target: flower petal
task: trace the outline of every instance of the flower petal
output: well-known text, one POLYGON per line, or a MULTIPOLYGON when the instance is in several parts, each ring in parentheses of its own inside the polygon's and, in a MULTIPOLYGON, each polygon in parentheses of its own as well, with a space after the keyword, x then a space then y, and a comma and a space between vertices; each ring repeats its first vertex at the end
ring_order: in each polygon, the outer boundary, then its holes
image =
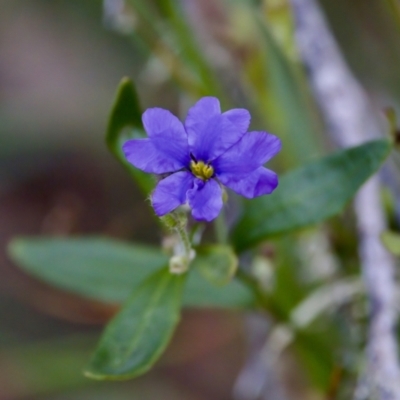
POLYGON ((225 151, 240 139, 243 134, 241 130, 243 117, 241 119, 241 126, 237 126, 230 119, 238 121, 239 117, 234 118, 235 114, 229 115, 221 114, 219 100, 214 97, 204 97, 195 104, 189 111, 185 122, 185 126, 188 136, 190 151, 198 161, 210 162, 225 151))
POLYGON ((228 117, 228 118, 233 124, 239 128, 241 132, 246 133, 248 130, 250 124, 251 118, 251 116, 248 110, 244 109, 232 109, 230 110, 225 112, 221 115, 228 117))
POLYGON ((193 175, 187 171, 182 171, 173 174, 160 181, 154 191, 151 197, 153 208, 158 216, 162 216, 172 211, 187 201, 187 191, 193 187, 193 175))
POLYGON ((188 135, 188 143, 191 151, 198 161, 208 161, 202 158, 202 154, 195 150, 202 138, 204 139, 203 132, 207 132, 208 127, 210 120, 217 116, 221 115, 220 103, 218 99, 214 97, 204 97, 189 109, 185 122, 185 128, 188 135))
POLYGON ((278 177, 276 173, 264 167, 260 167, 248 175, 224 174, 218 177, 223 184, 237 193, 247 198, 252 198, 271 193, 278 185, 278 177))
POLYGON ((215 97, 203 97, 193 106, 189 110, 185 122, 185 127, 187 131, 192 129, 199 130, 195 128, 205 123, 214 116, 221 114, 220 104, 219 100, 215 97))
POLYGON ((198 161, 210 162, 222 154, 239 140, 243 135, 240 129, 231 122, 226 116, 220 115, 215 115, 212 118, 202 122, 191 128, 187 128, 190 151, 198 161))
POLYGON ((171 153, 171 147, 166 149, 150 139, 135 139, 125 142, 122 149, 127 160, 136 167, 148 173, 160 174, 177 171, 187 165, 187 164, 175 158, 175 155, 173 151, 171 153))
POLYGON ((217 217, 223 205, 222 196, 222 190, 219 184, 214 179, 210 179, 209 181, 205 182, 199 179, 195 179, 193 188, 188 191, 187 195, 190 207, 192 208, 192 215, 196 220, 205 221, 211 221, 217 217))
POLYGON ((213 161, 212 165, 218 177, 221 174, 225 173, 242 175, 253 171, 265 163, 280 151, 281 147, 281 142, 279 138, 266 132, 248 132, 240 140, 219 157, 213 161))
POLYGON ((181 162, 182 165, 186 165, 190 162, 188 142, 188 138, 184 127, 181 121, 177 117, 167 110, 160 108, 150 108, 145 111, 142 116, 143 125, 149 137, 157 149, 175 159, 181 162))
POLYGON ((146 172, 158 174, 173 172, 185 167, 189 165, 190 159, 187 135, 183 125, 178 118, 168 111, 160 108, 151 108, 144 112, 142 118, 145 129, 149 137, 148 139, 136 139, 126 142, 123 146, 123 150, 128 161, 138 168, 146 172))
POLYGON ((160 136, 164 136, 165 134, 174 136, 176 140, 187 141, 187 136, 185 130, 181 121, 174 115, 170 111, 160 108, 149 108, 143 113, 142 118, 143 124, 149 138, 159 139, 160 136))

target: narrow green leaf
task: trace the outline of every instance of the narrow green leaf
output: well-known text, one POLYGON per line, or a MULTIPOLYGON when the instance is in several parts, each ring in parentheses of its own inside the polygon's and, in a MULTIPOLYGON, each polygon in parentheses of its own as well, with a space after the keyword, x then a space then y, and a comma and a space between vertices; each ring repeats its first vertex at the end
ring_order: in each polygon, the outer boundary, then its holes
POLYGON ((202 276, 208 280, 212 284, 219 286, 227 285, 231 281, 235 274, 238 266, 238 260, 233 250, 230 246, 220 245, 209 245, 207 246, 202 246, 196 250, 197 256, 193 262, 191 268, 197 268, 202 276))
POLYGON ((96 379, 108 379, 112 380, 133 378, 148 371, 159 358, 167 346, 179 321, 183 290, 186 275, 172 275, 168 269, 164 268, 147 279, 132 295, 122 309, 111 321, 107 326, 101 338, 98 346, 85 372, 86 376, 96 379))
POLYGON ((161 253, 148 246, 138 245, 131 245, 110 239, 95 237, 65 239, 55 238, 21 238, 10 242, 9 253, 12 259, 27 272, 51 284, 87 297, 96 299, 106 302, 122 302, 126 300, 135 286, 139 284, 151 274, 166 265, 169 259, 161 253))
POLYGON ((123 154, 122 149, 123 143, 130 139, 137 137, 145 137, 141 117, 142 113, 137 94, 133 83, 130 79, 125 77, 120 82, 110 115, 106 135, 106 143, 109 149, 114 155, 127 169, 137 182, 140 187, 145 194, 150 193, 154 186, 154 181, 151 175, 145 173, 135 168, 127 162, 123 154))
POLYGON ((339 347, 340 343, 337 338, 337 326, 327 326, 333 329, 325 329, 322 334, 321 331, 315 332, 311 330, 300 331, 296 333, 296 336, 293 344, 293 348, 297 354, 304 369, 305 374, 309 377, 312 383, 321 390, 327 391, 332 378, 332 372, 334 371, 337 354, 335 352, 339 347))
POLYGON ((187 22, 188 19, 180 2, 168 0, 149 2, 138 0, 129 0, 128 2, 141 21, 142 29, 138 29, 135 34, 139 35, 148 48, 149 53, 154 56, 155 53, 173 78, 186 93, 190 93, 195 98, 206 95, 215 95, 221 99, 225 96, 221 88, 220 81, 204 56, 201 47, 197 42, 193 30, 187 22))
POLYGON ((184 11, 183 3, 172 0, 156 0, 156 3, 167 25, 169 36, 173 38, 173 43, 179 53, 181 58, 195 76, 199 79, 205 90, 205 94, 210 95, 215 95, 221 99, 225 94, 221 89, 220 79, 217 78, 214 71, 209 63, 203 53, 202 47, 197 41, 193 29, 188 22, 190 20, 184 11))
POLYGON ((400 256, 400 234, 391 231, 387 231, 382 234, 381 239, 385 247, 393 254, 397 256, 400 256))
POLYGON ((309 160, 313 156, 320 155, 320 138, 319 131, 321 124, 317 116, 316 108, 312 98, 306 90, 306 77, 299 65, 289 60, 272 35, 268 22, 264 20, 258 15, 253 15, 259 29, 262 44, 263 56, 260 62, 263 67, 264 85, 255 89, 261 92, 262 112, 267 118, 267 123, 271 125, 271 129, 281 137, 285 150, 281 155, 285 161, 285 165, 298 166, 309 160))
POLYGON ((106 137, 106 142, 109 148, 115 155, 119 155, 120 149, 117 144, 122 130, 127 127, 132 127, 143 131, 143 127, 141 119, 141 114, 142 114, 139 102, 138 96, 132 81, 125 76, 121 81, 118 87, 116 96, 109 119, 106 137))
POLYGON ((235 247, 241 251, 248 249, 266 238, 291 231, 320 222, 339 213, 355 194, 360 187, 372 174, 376 172, 388 155, 391 149, 390 143, 385 140, 377 140, 362 145, 338 152, 330 156, 294 170, 283 177, 277 189, 272 195, 260 197, 246 202, 244 211, 233 231, 232 237, 235 247))
MULTIPOLYGON (((84 238, 20 238, 12 241, 8 249, 10 257, 26 272, 55 286, 98 301, 120 303, 126 301, 133 289, 149 276, 167 264, 168 258, 155 247, 126 243, 104 238, 94 237, 84 238)), ((184 305, 188 307, 209 307, 240 308, 254 306, 254 297, 247 287, 235 280, 222 287, 218 288, 210 284, 200 273, 196 268, 192 268, 184 295, 184 305)))

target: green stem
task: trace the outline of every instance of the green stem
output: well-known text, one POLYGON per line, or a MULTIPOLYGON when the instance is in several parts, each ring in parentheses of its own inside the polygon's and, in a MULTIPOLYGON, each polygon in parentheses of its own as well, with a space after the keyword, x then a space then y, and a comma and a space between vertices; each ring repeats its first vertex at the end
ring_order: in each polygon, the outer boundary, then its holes
POLYGON ((192 247, 191 239, 187 230, 187 218, 186 214, 178 212, 173 212, 160 218, 165 226, 170 230, 174 231, 178 234, 181 244, 183 245, 184 255, 189 261, 190 259, 192 247))
POLYGON ((214 222, 214 227, 216 236, 218 243, 223 244, 227 244, 228 242, 228 231, 225 219, 225 214, 223 208, 215 221, 214 222))
POLYGON ((185 255, 189 261, 192 248, 188 233, 186 229, 186 225, 182 226, 183 225, 178 224, 176 228, 176 232, 177 232, 184 247, 185 253, 185 255))
POLYGON ((245 272, 239 268, 236 274, 236 278, 240 280, 244 284, 253 292, 256 298, 258 304, 263 310, 268 312, 272 314, 274 318, 278 321, 287 321, 287 316, 281 309, 277 303, 261 288, 257 280, 252 276, 245 272))

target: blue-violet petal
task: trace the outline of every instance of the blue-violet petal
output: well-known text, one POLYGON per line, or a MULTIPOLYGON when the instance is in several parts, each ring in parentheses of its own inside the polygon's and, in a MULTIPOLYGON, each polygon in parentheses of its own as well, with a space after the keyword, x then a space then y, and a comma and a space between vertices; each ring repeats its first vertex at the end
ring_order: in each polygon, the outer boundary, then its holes
POLYGON ((276 173, 264 167, 260 167, 251 173, 243 175, 229 174, 224 174, 219 177, 220 182, 237 193, 247 198, 254 198, 263 195, 269 194, 278 186, 278 177, 276 173))
POLYGON ((212 164, 217 176, 225 173, 242 175, 253 171, 265 163, 278 153, 281 147, 281 140, 275 136, 265 132, 248 132, 240 140, 214 161, 212 164))
POLYGON ((158 216, 162 216, 172 211, 187 201, 187 191, 193 187, 194 176, 190 172, 184 171, 180 171, 169 176, 159 182, 154 191, 151 197, 152 204, 155 211, 158 216))
POLYGON ((248 110, 244 109, 231 109, 231 110, 224 112, 222 115, 228 118, 241 132, 245 133, 247 132, 250 125, 251 117, 251 116, 248 110))
POLYGON ((187 129, 189 142, 190 151, 198 161, 210 162, 215 159, 226 151, 242 137, 244 133, 228 119, 228 117, 221 115, 216 115, 209 119, 204 123, 197 125, 195 128, 187 129))
POLYGON ((142 119, 145 130, 149 137, 157 148, 172 157, 179 161, 183 164, 187 164, 189 161, 188 137, 182 122, 174 115, 169 111, 161 108, 149 108, 143 114, 142 119))
POLYGON ((223 205, 222 196, 222 190, 219 184, 213 179, 205 182, 199 179, 195 179, 194 187, 188 191, 187 195, 190 206, 192 210, 192 215, 196 220, 205 221, 210 221, 216 218, 220 212, 223 205))
POLYGON ((171 147, 167 147, 165 148, 158 143, 150 139, 134 139, 125 142, 122 149, 127 160, 137 168, 147 173, 162 174, 176 171, 182 168, 187 164, 176 158, 173 149, 171 152, 171 147))

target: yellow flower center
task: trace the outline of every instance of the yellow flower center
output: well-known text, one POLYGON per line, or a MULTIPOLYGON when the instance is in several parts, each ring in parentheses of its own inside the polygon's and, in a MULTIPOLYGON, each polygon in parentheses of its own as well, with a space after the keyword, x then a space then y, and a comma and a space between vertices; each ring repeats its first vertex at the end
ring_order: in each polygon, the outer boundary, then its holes
POLYGON ((204 163, 203 161, 199 161, 197 162, 193 160, 192 159, 190 166, 191 171, 196 177, 205 181, 206 181, 212 177, 214 173, 214 170, 212 166, 204 163))

